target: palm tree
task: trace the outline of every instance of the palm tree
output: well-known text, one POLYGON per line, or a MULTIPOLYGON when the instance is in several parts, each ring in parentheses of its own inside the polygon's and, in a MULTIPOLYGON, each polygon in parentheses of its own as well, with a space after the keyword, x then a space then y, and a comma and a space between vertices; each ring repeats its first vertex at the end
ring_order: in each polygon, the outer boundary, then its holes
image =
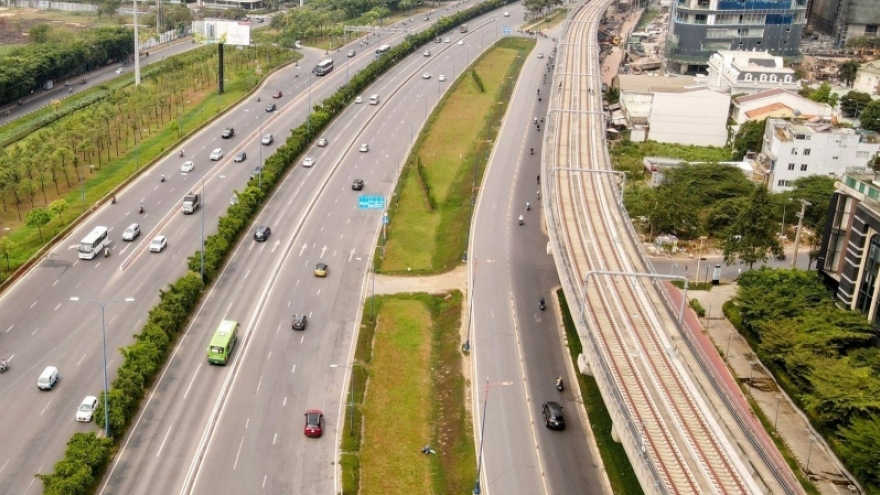
POLYGON ((860 66, 857 61, 851 59, 841 63, 838 67, 838 79, 848 87, 852 87, 853 84, 860 66))

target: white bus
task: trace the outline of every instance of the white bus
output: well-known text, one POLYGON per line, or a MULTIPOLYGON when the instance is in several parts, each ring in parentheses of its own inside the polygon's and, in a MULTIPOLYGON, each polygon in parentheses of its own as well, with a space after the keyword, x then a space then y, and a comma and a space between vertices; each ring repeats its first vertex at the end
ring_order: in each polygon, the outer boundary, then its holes
POLYGON ((330 73, 333 69, 333 60, 328 58, 328 59, 323 60, 317 64, 313 70, 313 73, 318 76, 322 76, 330 73))
POLYGON ((391 49, 391 46, 387 44, 382 44, 384 45, 379 46, 377 50, 376 51, 376 55, 381 55, 387 52, 391 49))
POLYGON ((80 260, 81 259, 93 259, 96 255, 102 251, 105 246, 109 245, 109 241, 108 228, 101 226, 97 227, 81 241, 78 250, 80 260))

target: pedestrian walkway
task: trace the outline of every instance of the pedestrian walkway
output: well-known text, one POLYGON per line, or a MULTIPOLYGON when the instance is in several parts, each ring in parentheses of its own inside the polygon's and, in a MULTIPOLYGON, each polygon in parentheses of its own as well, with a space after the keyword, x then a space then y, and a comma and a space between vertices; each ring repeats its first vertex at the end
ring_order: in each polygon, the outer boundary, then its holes
POLYGON ((810 426, 805 416, 780 389, 772 376, 757 359, 749 346, 722 313, 722 305, 736 295, 737 284, 714 286, 711 291, 688 291, 688 299, 697 299, 706 310, 706 317, 701 319, 703 332, 707 334, 746 394, 750 396, 773 426, 769 433, 775 438, 781 438, 800 464, 802 473, 807 473, 820 492, 825 495, 858 493, 851 490, 844 468, 824 441, 810 426))

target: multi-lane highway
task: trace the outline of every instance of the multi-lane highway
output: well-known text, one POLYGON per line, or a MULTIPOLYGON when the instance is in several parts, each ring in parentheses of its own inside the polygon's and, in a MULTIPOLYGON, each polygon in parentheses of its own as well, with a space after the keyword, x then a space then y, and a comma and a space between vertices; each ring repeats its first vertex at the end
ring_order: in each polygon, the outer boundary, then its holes
POLYGON ((773 446, 754 433, 757 426, 737 401, 738 391, 720 376, 699 364, 702 356, 692 357, 689 336, 677 326, 674 315, 663 306, 663 295, 652 282, 637 275, 653 273, 623 209, 604 143, 604 117, 601 107, 596 32, 600 16, 610 1, 589 2, 572 16, 560 44, 553 84, 548 132, 542 160, 546 210, 555 260, 567 297, 574 311, 591 372, 595 375, 615 422, 616 433, 623 443, 646 490, 658 493, 800 493, 801 489, 773 446))

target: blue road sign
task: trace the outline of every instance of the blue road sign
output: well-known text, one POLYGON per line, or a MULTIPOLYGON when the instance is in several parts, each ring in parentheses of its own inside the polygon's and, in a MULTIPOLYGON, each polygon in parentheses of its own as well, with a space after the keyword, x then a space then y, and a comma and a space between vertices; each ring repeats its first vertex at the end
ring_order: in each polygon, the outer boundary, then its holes
POLYGON ((390 222, 389 218, 387 214, 383 214, 383 224, 388 225, 390 222))
POLYGON ((512 32, 511 31, 509 26, 503 26, 503 27, 502 31, 504 35, 508 35, 512 32))
POLYGON ((383 196, 377 195, 359 195, 358 207, 361 209, 385 209, 385 201, 383 196))

